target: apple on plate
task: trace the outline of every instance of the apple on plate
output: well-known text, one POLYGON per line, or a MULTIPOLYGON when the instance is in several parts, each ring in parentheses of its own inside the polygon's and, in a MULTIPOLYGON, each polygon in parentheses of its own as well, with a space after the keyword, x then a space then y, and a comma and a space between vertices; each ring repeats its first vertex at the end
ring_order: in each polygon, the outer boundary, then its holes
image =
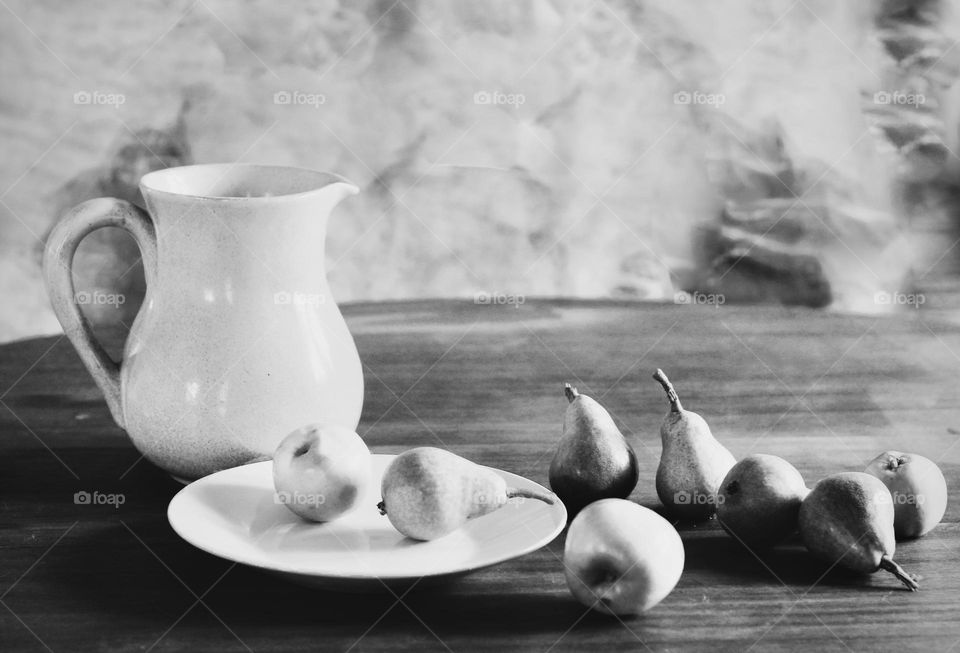
POLYGON ((897 539, 917 538, 927 533, 940 523, 946 511, 947 499, 947 486, 942 472, 934 462, 920 455, 887 450, 876 458, 867 467, 865 471, 881 480, 890 490, 894 505, 894 531, 897 539))
POLYGON ((347 512, 366 494, 371 481, 371 456, 368 448, 358 434, 347 428, 334 425, 309 425, 291 432, 278 446, 273 458, 273 476, 277 500, 302 518, 317 522, 331 521, 347 512))
POLYGON ((684 563, 684 547, 679 534, 669 522, 654 511, 624 499, 603 499, 590 504, 579 513, 569 527, 565 543, 564 562, 567 583, 573 596, 585 605, 602 612, 619 615, 639 614, 655 606, 671 592, 682 574, 684 563))

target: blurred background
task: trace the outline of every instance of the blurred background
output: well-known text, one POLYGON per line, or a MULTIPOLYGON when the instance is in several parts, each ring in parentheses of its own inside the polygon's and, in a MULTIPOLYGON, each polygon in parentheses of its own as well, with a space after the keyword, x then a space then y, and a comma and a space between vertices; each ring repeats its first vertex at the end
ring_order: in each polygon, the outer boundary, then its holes
MULTIPOLYGON (((6 0, 0 10, 0 121, 5 153, 0 159, 0 341, 59 331, 40 278, 42 241, 59 215, 85 199, 111 195, 140 203, 137 181, 149 170, 195 162, 250 162, 295 165, 337 172, 361 186, 361 193, 340 205, 330 223, 326 248, 329 281, 339 302, 490 294, 694 302, 775 302, 857 313, 959 307, 960 182, 960 19, 950 1, 798 0, 626 1, 497 0, 453 3, 436 0, 302 1, 155 0, 133 3, 6 0)), ((144 291, 137 249, 124 233, 106 228, 86 239, 75 261, 76 290, 124 296, 123 304, 84 307, 96 324, 130 323, 144 291)))

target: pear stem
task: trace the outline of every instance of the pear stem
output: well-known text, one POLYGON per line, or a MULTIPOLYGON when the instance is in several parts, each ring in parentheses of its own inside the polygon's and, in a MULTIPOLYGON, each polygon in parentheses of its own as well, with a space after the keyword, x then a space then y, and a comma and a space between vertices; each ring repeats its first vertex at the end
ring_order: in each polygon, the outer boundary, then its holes
POLYGON ((662 370, 658 368, 653 376, 654 379, 660 383, 666 392, 671 408, 671 412, 680 413, 683 409, 677 393, 669 379, 662 370))
POLYGON ((547 493, 534 490, 527 490, 518 488, 508 487, 506 491, 507 499, 517 497, 534 499, 542 501, 550 505, 554 505, 554 495, 551 493, 547 493))
POLYGON ((919 584, 914 576, 905 571, 900 565, 887 555, 881 557, 880 568, 893 574, 910 590, 915 592, 919 590, 919 584))
POLYGON ((578 388, 574 387, 569 383, 564 383, 564 391, 568 401, 572 403, 579 395, 578 388))

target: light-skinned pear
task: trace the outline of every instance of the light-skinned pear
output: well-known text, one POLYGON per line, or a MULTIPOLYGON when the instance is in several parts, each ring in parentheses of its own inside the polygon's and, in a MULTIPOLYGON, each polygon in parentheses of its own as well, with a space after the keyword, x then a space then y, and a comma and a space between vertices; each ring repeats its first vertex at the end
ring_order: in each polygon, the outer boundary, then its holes
POLYGON ((563 432, 549 470, 550 487, 563 502, 571 518, 585 506, 595 501, 606 498, 626 498, 633 491, 638 479, 638 466, 635 454, 607 411, 595 400, 579 392, 567 382, 564 389, 568 402, 564 419, 563 432))
POLYGON ((920 455, 895 451, 886 451, 871 462, 864 471, 880 479, 891 492, 895 512, 894 529, 897 540, 922 537, 940 523, 946 511, 948 496, 946 481, 939 467, 931 460, 920 455))
POLYGON ((656 476, 656 487, 659 498, 669 513, 676 517, 694 521, 708 519, 715 511, 716 494, 724 477, 737 460, 713 435, 707 423, 700 415, 684 409, 673 386, 662 370, 657 369, 653 377, 666 391, 671 410, 665 417, 661 426, 662 452, 656 476))
POLYGON ((474 463, 448 451, 432 447, 420 447, 403 452, 391 462, 384 474, 381 485, 382 501, 377 505, 382 514, 386 514, 394 527, 405 536, 420 540, 432 540, 448 534, 464 525, 467 521, 499 509, 512 497, 534 498, 553 505, 555 499, 551 494, 508 487, 504 479, 492 469, 474 463))
POLYGON ((880 480, 869 474, 858 472, 846 472, 830 476, 820 481, 803 501, 799 515, 799 527, 804 544, 810 552, 831 564, 836 564, 860 573, 873 573, 881 569, 893 573, 909 590, 918 591, 918 581, 893 560, 895 549, 894 520, 894 507, 890 492, 880 480))
POLYGON ((801 475, 790 463, 780 457, 764 454, 752 454, 738 461, 726 475, 717 494, 716 507, 718 521, 727 532, 749 549, 762 549, 778 543, 797 531, 799 510, 803 500, 809 492, 801 475))
POLYGON ((683 542, 674 527, 664 518, 652 510, 623 499, 605 499, 590 504, 571 522, 566 538, 563 561, 567 583, 574 597, 586 606, 601 612, 617 615, 636 615, 654 607, 672 591, 682 574, 685 557, 683 542))
POLYGON ((353 508, 361 498, 367 496, 371 481, 371 455, 366 445, 358 434, 347 428, 334 425, 311 424, 291 432, 277 448, 273 460, 273 478, 278 500, 294 513, 307 520, 318 522, 326 522, 336 519, 353 508))

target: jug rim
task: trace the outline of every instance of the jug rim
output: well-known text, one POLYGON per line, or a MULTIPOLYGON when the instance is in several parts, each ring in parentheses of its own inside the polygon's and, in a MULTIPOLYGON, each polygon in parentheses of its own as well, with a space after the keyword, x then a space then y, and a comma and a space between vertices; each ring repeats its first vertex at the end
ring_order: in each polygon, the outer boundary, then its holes
POLYGON ((359 193, 358 187, 346 178, 336 174, 298 166, 246 163, 203 163, 164 168, 147 173, 141 177, 139 184, 142 194, 159 194, 196 200, 216 202, 272 202, 305 197, 320 193, 333 184, 342 184, 347 195, 359 193), (220 173, 212 183, 217 184, 233 171, 243 174, 245 179, 261 184, 271 178, 280 179, 293 189, 244 195, 204 192, 190 189, 190 181, 184 182, 182 175, 200 176, 205 173, 215 175, 220 173), (186 190, 174 189, 173 184, 181 184, 186 190))

